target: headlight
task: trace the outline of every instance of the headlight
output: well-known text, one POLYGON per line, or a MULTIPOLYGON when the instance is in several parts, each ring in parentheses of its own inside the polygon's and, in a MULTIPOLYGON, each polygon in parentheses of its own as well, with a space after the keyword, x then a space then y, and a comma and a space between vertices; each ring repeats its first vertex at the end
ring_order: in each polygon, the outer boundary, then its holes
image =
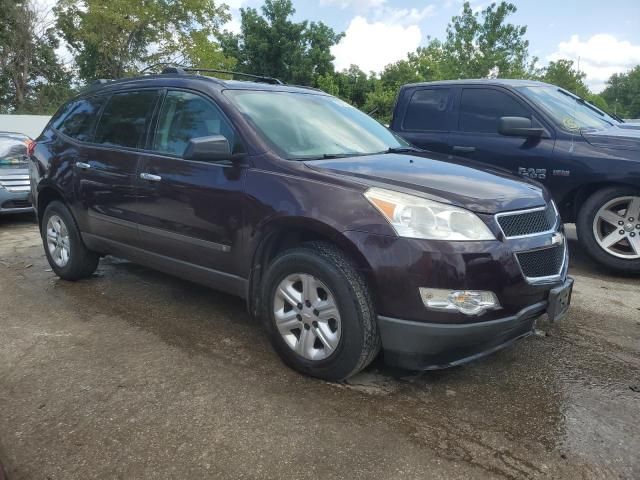
POLYGON ((436 202, 415 196, 378 188, 371 188, 365 192, 365 196, 385 217, 400 237, 456 241, 466 241, 495 240, 494 236, 483 221, 471 212, 457 207, 436 202))

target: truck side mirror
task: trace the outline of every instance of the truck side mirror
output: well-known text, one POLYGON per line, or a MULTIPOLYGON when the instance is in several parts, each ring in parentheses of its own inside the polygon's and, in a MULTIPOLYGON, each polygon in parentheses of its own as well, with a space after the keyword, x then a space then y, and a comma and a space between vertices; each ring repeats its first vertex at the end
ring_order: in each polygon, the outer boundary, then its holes
POLYGON ((524 117, 500 117, 498 125, 498 133, 507 136, 536 137, 542 137, 546 131, 542 128, 533 127, 531 119, 524 117))

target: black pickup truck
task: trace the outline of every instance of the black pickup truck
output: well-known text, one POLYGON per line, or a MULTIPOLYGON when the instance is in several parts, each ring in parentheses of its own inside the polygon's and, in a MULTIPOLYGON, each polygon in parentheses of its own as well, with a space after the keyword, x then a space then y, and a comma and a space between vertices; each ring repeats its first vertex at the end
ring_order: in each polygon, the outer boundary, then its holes
POLYGON ((588 253, 599 262, 621 272, 640 273, 640 125, 624 123, 564 89, 541 82, 521 80, 488 80, 484 79, 433 82, 405 85, 400 90, 390 128, 417 147, 468 159, 504 169, 542 183, 551 193, 564 222, 576 224, 579 240, 588 253))

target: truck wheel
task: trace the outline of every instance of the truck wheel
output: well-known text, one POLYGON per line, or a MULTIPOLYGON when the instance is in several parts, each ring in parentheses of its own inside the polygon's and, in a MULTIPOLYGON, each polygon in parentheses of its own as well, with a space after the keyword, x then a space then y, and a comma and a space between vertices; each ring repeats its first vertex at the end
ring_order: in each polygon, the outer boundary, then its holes
POLYGON ((613 187, 598 191, 588 198, 580 210, 576 224, 579 241, 588 254, 597 261, 610 268, 625 273, 640 273, 640 190, 628 187, 613 187))
POLYGON ((339 381, 355 374, 367 366, 379 352, 381 344, 377 326, 377 321, 369 290, 364 279, 347 256, 331 244, 320 242, 312 242, 287 251, 277 257, 268 267, 263 284, 264 313, 263 318, 273 346, 286 364, 297 371, 329 381, 339 381))
POLYGON ((87 249, 82 241, 79 230, 71 214, 66 206, 58 201, 53 201, 47 207, 43 215, 41 233, 46 255, 51 268, 60 278, 72 281, 88 277, 96 270, 99 260, 99 255, 87 249))

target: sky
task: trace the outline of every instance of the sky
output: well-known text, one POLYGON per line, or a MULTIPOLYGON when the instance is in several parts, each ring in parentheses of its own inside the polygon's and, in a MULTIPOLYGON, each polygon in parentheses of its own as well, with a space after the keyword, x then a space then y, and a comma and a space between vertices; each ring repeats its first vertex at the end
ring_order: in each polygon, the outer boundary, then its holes
MULTIPOLYGON (((530 41, 530 54, 538 57, 541 65, 560 58, 573 59, 587 75, 586 82, 595 93, 601 91, 610 75, 626 71, 640 63, 640 0, 524 0, 511 0, 519 10, 508 19, 512 23, 528 26, 526 38, 530 41)), ((345 38, 332 49, 337 70, 347 68, 352 64, 359 65, 362 70, 380 72, 387 64, 406 58, 406 54, 427 43, 429 37, 443 39, 450 18, 461 12, 463 0, 292 0, 296 9, 295 20, 323 21, 338 32, 345 32, 345 38)), ((236 31, 239 27, 240 7, 260 8, 263 0, 225 0, 230 5, 233 19, 228 28, 236 31)), ((480 11, 492 2, 484 0, 471 0, 471 7, 480 11)))

